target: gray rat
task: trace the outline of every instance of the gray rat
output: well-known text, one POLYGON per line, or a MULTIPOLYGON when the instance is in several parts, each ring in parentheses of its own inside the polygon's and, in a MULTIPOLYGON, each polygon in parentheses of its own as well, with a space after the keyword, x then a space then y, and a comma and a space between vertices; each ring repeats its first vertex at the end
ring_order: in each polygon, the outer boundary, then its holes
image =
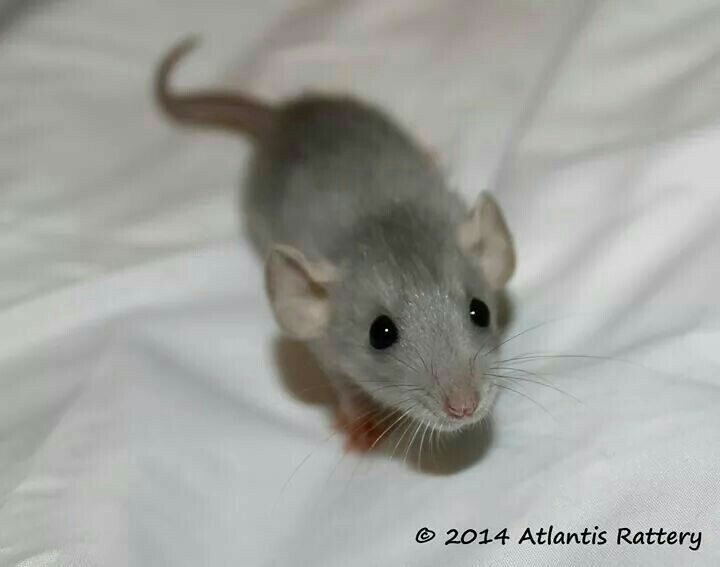
POLYGON ((168 86, 169 75, 179 59, 193 47, 194 40, 187 40, 169 51, 158 67, 155 86, 158 103, 167 115, 182 123, 220 127, 251 136, 255 150, 244 193, 244 209, 249 235, 265 261, 266 291, 278 324, 288 336, 305 342, 337 390, 341 415, 351 446, 370 448, 397 423, 407 420, 434 431, 455 431, 481 421, 490 410, 498 388, 486 373, 498 352, 500 332, 497 317, 499 294, 515 270, 515 253, 510 231, 494 198, 483 192, 469 211, 458 195, 448 189, 439 168, 429 155, 381 110, 349 97, 307 95, 273 106, 239 94, 216 92, 173 93, 168 86))

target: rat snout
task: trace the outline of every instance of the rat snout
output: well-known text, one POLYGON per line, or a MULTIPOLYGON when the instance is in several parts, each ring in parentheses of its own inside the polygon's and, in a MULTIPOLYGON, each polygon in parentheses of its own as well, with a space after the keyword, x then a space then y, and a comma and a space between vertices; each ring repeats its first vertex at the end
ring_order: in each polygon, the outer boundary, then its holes
POLYGON ((475 411, 479 404, 479 396, 475 388, 467 388, 457 389, 448 394, 445 398, 444 403, 444 410, 449 416, 456 419, 460 419, 471 416, 475 411))

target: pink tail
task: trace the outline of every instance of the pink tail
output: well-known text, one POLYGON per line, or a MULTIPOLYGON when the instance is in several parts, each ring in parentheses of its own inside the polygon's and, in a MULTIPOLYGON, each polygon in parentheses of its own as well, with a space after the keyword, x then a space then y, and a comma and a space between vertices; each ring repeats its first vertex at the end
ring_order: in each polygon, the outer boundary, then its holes
POLYGON ((240 132, 259 139, 271 126, 275 113, 272 107, 252 98, 237 94, 213 91, 198 91, 185 94, 174 94, 168 84, 170 75, 180 59, 195 47, 198 42, 194 37, 181 42, 170 50, 159 64, 155 79, 155 93, 158 104, 166 114, 181 123, 193 124, 221 128, 240 132))

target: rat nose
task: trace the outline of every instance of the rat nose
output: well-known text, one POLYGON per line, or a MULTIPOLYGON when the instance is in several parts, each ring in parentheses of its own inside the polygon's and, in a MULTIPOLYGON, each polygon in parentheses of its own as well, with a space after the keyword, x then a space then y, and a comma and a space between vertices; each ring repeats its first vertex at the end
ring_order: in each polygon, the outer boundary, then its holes
POLYGON ((473 391, 447 396, 445 400, 445 410, 448 415, 454 418, 461 418, 471 416, 477 408, 479 403, 479 398, 477 392, 473 391))

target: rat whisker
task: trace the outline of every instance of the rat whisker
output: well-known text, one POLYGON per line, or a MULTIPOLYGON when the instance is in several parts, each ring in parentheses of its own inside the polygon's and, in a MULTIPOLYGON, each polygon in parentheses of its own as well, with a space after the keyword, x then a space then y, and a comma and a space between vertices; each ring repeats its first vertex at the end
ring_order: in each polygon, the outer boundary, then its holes
POLYGON ((420 441, 419 450, 418 465, 418 469, 422 470, 422 453, 424 445, 426 435, 430 426, 430 422, 427 422, 421 438, 420 441))
POLYGON ((438 450, 437 447, 438 439, 437 441, 438 431, 435 424, 433 424, 429 443, 430 447, 430 451, 431 457, 435 466, 437 467, 438 463, 436 458, 435 451, 438 450))
MULTIPOLYGON (((421 373, 420 368, 401 358, 389 352, 383 352, 382 355, 391 358, 401 364, 415 373, 421 373)), ((422 355, 415 345, 411 343, 405 343, 415 350, 426 372, 428 372, 427 365, 422 355)), ((346 341, 347 343, 357 347, 366 348, 367 344, 354 341, 346 341)))
POLYGON ((488 341, 492 338, 494 338, 494 334, 493 336, 492 334, 485 338, 485 339, 480 347, 472 358, 471 371, 471 375, 474 371, 476 361, 478 357, 485 347, 488 341))
POLYGON ((524 393, 497 382, 494 382, 497 387, 513 392, 518 395, 523 397, 530 401, 541 409, 554 421, 559 424, 557 420, 547 408, 535 400, 531 397, 524 393))
POLYGON ((380 391, 390 389, 398 389, 404 391, 422 391, 425 389, 419 386, 415 386, 400 384, 385 384, 376 388, 370 389, 365 393, 370 394, 380 391))
POLYGON ((529 362, 537 360, 550 359, 582 359, 597 360, 617 362, 648 370, 648 368, 641 364, 636 362, 618 358, 596 355, 570 354, 561 353, 557 354, 542 354, 520 355, 503 360, 497 361, 499 363, 506 363, 529 362))
MULTIPOLYGON (((382 423, 402 410, 402 406, 390 412, 381 421, 374 424, 374 427, 382 423)), ((339 466, 342 462, 347 454, 346 450, 341 457, 328 478, 328 482, 330 480, 339 466)), ((348 482, 353 478, 359 466, 361 461, 358 459, 349 477, 348 482)), ((418 404, 412 404, 398 420, 399 421, 411 411, 418 404)), ((400 405, 405 402, 414 401, 413 397, 410 397, 397 403, 400 405)), ((373 443, 368 451, 369 452, 373 450, 380 438, 378 438, 373 443)), ((392 426, 391 426, 383 432, 384 435, 392 426)))
MULTIPOLYGON (((421 369, 413 364, 389 352, 383 352, 381 356, 386 356, 403 365, 414 373, 418 374, 422 373, 421 369)), ((414 344, 406 343, 415 350, 426 373, 429 372, 425 360, 420 352, 414 344)), ((366 348, 366 344, 352 341, 347 341, 348 343, 358 347, 366 348)))
POLYGON ((555 322, 558 320, 552 320, 550 321, 546 321, 525 329, 525 330, 519 332, 500 342, 494 347, 483 354, 484 357, 490 354, 498 349, 505 344, 527 333, 542 327, 553 322, 555 322))
POLYGON ((382 354, 391 358, 404 366, 410 370, 414 373, 421 373, 420 369, 412 365, 408 362, 388 352, 382 354))
MULTIPOLYGON (((402 409, 398 408, 385 417, 380 421, 373 424, 373 429, 378 426, 391 417, 397 414, 402 409)), ((362 461, 358 460, 355 465, 352 472, 351 471, 350 479, 354 478, 354 477, 361 462, 362 461)), ((367 452, 371 452, 379 441, 380 437, 377 437, 373 442, 367 452)), ((411 411, 414 406, 413 404, 399 419, 400 419, 411 411)), ((383 433, 383 436, 392 426, 391 424, 383 433)), ((411 401, 413 398, 409 398, 403 401, 411 401)))
MULTIPOLYGON (((330 383, 325 383, 321 384, 317 384, 303 388, 293 392, 297 395, 303 394, 308 392, 317 390, 321 389, 325 389, 334 394, 335 391, 333 387, 330 383)), ((409 384, 387 384, 387 382, 379 380, 375 381, 366 380, 359 381, 357 382, 364 384, 381 384, 390 386, 395 387, 399 387, 416 388, 421 391, 423 388, 418 386, 414 386, 409 384)))
POLYGON ((512 367, 506 366, 492 366, 487 369, 490 370, 500 370, 500 371, 504 370, 511 371, 533 376, 539 378, 542 374, 530 370, 512 367))
POLYGON ((399 384, 389 383, 384 380, 363 380, 351 385, 357 389, 360 394, 368 396, 374 392, 383 390, 384 389, 396 389, 406 391, 423 391, 426 389, 421 386, 410 384, 405 384, 403 383, 399 384), (380 384, 377 388, 368 388, 358 387, 361 385, 372 385, 375 384, 380 384))
POLYGON ((493 352, 505 344, 527 333, 550 324, 566 320, 572 318, 579 316, 576 314, 574 315, 568 315, 544 321, 517 333, 502 341, 493 348, 485 353, 484 352, 484 356, 493 352))
MULTIPOLYGON (((394 409, 389 409, 382 407, 376 407, 360 414, 347 424, 345 428, 341 429, 337 429, 329 435, 301 461, 283 486, 281 493, 300 469, 321 446, 339 434, 352 434, 358 431, 362 425, 361 421, 372 417, 378 414, 382 415, 383 411, 388 413, 379 421, 375 425, 381 424, 403 410, 402 405, 415 400, 413 396, 410 396, 397 402, 398 407, 394 409)), ((345 450, 340 458, 329 474, 325 482, 329 482, 337 470, 347 454, 345 450)), ((406 412, 407 413, 412 410, 415 405, 414 403, 406 412)))
POLYGON ((426 372, 429 372, 427 363, 426 362, 417 346, 411 343, 407 343, 410 347, 414 349, 418 356, 426 372))
POLYGON ((584 405, 582 401, 578 398, 572 394, 554 385, 538 380, 534 380, 526 377, 510 376, 502 374, 488 374, 492 376, 504 378, 510 380, 516 380, 530 383, 546 387, 564 395, 571 399, 577 403, 584 405))
MULTIPOLYGON (((318 449, 334 437, 342 432, 341 430, 335 430, 321 441, 318 445, 305 456, 295 468, 281 488, 280 492, 281 496, 282 494, 301 468, 312 456, 318 449)), ((361 420, 369 417, 372 415, 385 411, 384 408, 373 408, 352 420, 348 425, 355 425, 361 420)))
POLYGON ((421 399, 429 403, 429 406, 423 404, 424 409, 425 409, 432 413, 431 407, 436 404, 441 404, 441 400, 435 393, 435 392, 426 388, 420 387, 421 393, 421 399))
POLYGON ((408 456, 413 445, 416 437, 420 429, 423 425, 423 421, 419 421, 414 433, 411 437, 407 448, 405 454, 403 461, 403 466, 406 466, 408 456))
POLYGON ((401 436, 398 440, 396 444, 390 457, 390 461, 392 461, 397 450, 400 444, 405 437, 409 430, 412 428, 413 422, 412 418, 408 418, 408 420, 404 427, 403 432, 401 436))
MULTIPOLYGON (((356 380, 357 383, 364 384, 395 384, 385 379, 369 380, 365 379, 363 380, 356 380)), ((416 386, 414 385, 416 384, 408 384, 402 383, 398 385, 416 386)))
POLYGON ((430 392, 426 391, 425 392, 428 397, 428 399, 439 405, 442 405, 442 401, 440 397, 433 392, 431 390, 430 392))
POLYGON ((494 371, 505 371, 510 372, 519 373, 525 376, 531 376, 538 381, 546 385, 550 386, 550 383, 542 379, 547 375, 536 371, 530 370, 526 368, 518 368, 511 366, 492 366, 487 370, 494 371))
POLYGON ((400 417, 384 430, 382 434, 375 439, 370 448, 371 452, 375 447, 375 446, 379 444, 380 440, 402 420, 410 413, 414 406, 405 411, 400 417))
POLYGON ((440 389, 444 397, 447 397, 447 393, 444 388, 441 381, 435 372, 433 363, 431 358, 430 365, 430 372, 433 378, 440 389))

